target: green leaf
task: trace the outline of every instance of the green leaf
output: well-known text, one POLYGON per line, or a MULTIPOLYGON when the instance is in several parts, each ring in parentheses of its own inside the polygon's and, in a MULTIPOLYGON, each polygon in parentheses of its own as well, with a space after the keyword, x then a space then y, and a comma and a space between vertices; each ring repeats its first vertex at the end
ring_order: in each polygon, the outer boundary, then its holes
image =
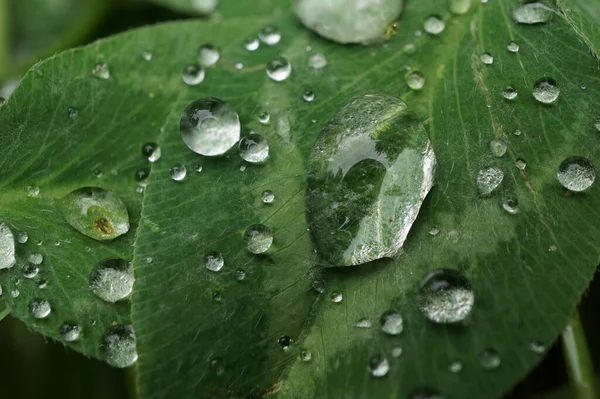
POLYGON ((384 45, 371 47, 341 46, 321 39, 301 26, 291 13, 291 1, 262 0, 242 7, 236 0, 223 0, 219 8, 223 19, 172 23, 128 32, 46 60, 32 69, 0 112, 1 140, 5 155, 0 166, 2 220, 15 231, 28 231, 30 242, 17 246, 17 266, 0 274, 6 293, 20 280, 21 296, 5 297, 17 315, 35 330, 53 337, 66 317, 85 326, 78 350, 97 357, 100 336, 112 322, 127 322, 127 303, 106 304, 88 292, 87 277, 96 263, 105 258, 133 259, 135 278, 131 317, 137 334, 139 391, 142 398, 234 397, 274 393, 281 398, 357 397, 405 397, 422 388, 441 392, 446 398, 499 397, 541 359, 529 346, 534 339, 549 346, 567 323, 600 258, 598 182, 582 193, 567 193, 555 178, 560 163, 570 156, 583 156, 598 166, 599 135, 594 126, 600 100, 599 64, 586 46, 600 39, 583 12, 569 18, 561 8, 547 24, 526 26, 512 22, 513 0, 474 3, 467 14, 453 17, 434 1, 407 2, 398 34, 384 45), (398 258, 355 267, 324 269, 312 246, 305 217, 306 167, 312 147, 327 121, 354 97, 369 92, 386 92, 403 99, 424 124, 437 157, 436 185, 426 199, 398 258), (238 111, 245 135, 251 129, 269 140, 270 155, 264 165, 245 164, 233 150, 227 157, 207 158, 191 153, 179 135, 179 121, 184 108, 200 97, 219 97, 238 111), (111 242, 97 242, 70 228, 53 204, 73 189, 98 185, 121 197, 131 216, 131 231, 111 242), (476 301, 469 319, 458 325, 434 325, 419 312, 419 284, 430 272, 443 268, 459 270, 469 279, 476 301), (220 62, 206 70, 206 79, 198 86, 186 87, 179 74, 183 66, 196 61, 198 47, 208 41, 221 50, 220 62), (153 164, 140 209, 141 196, 135 192, 135 170, 149 166, 139 153, 142 145, 153 140, 161 145, 163 157, 153 164), (41 291, 19 274, 19 263, 35 252, 43 253, 48 288, 41 291), (275 238, 269 250, 258 256, 246 250, 243 237, 247 227, 259 223, 271 228, 275 238), (268 24, 279 26, 283 37, 278 45, 247 53, 242 42, 268 24), (540 104, 532 95, 534 83, 545 76, 555 80, 561 92, 553 105, 540 104), (504 179, 485 199, 477 192, 478 171, 492 166, 503 170, 504 179), (294 65, 291 77, 277 84, 265 74, 265 62, 282 54, 294 65), (401 313, 405 330, 397 337, 381 333, 379 317, 390 309, 401 313), (27 301, 43 294, 54 309, 42 322, 28 317, 27 301), (374 378, 367 368, 373 356, 386 356, 391 368, 384 378, 374 378), (479 363, 480 354, 492 347, 502 359, 497 369, 485 370, 479 363), (446 23, 439 35, 421 33, 425 19, 437 13, 446 23), (426 81, 421 91, 410 91, 405 78, 410 71, 421 71, 426 81), (217 273, 204 267, 205 254, 222 253, 225 264, 217 273), (97 62, 107 62, 111 78, 101 81, 90 74, 97 62), (313 53, 324 53, 329 65, 319 71, 307 66, 313 53), (505 140, 509 149, 502 158, 491 156, 490 141, 505 140), (170 179, 170 167, 184 164, 188 175, 179 183, 170 179), (506 198, 519 201, 516 215, 502 209, 506 198), (38 185, 41 193, 35 198, 27 197, 25 185, 38 185), (266 205, 261 199, 264 190, 273 190, 275 201, 266 205), (519 92, 513 101, 502 97, 507 85, 519 92), (317 93, 313 102, 305 102, 301 95, 307 88, 317 93), (453 360, 464 365, 459 375, 447 370, 453 360), (270 123, 262 125, 258 117, 262 111, 270 112, 270 123), (372 328, 354 327, 361 318, 371 321, 372 328), (518 54, 506 49, 510 40, 520 45, 518 54), (76 119, 67 118, 68 106, 79 109, 76 119), (485 51, 494 57, 489 65, 479 59, 485 51), (154 54, 149 63, 140 56, 147 49, 154 54), (399 359, 391 355, 396 347, 404 348, 399 359), (98 167, 103 173, 99 181, 92 172, 98 167), (401 50, 414 44, 415 52, 401 50))
POLYGON ((185 12, 193 14, 208 15, 212 13, 216 8, 220 0, 148 0, 158 4, 163 5, 177 11, 185 12))

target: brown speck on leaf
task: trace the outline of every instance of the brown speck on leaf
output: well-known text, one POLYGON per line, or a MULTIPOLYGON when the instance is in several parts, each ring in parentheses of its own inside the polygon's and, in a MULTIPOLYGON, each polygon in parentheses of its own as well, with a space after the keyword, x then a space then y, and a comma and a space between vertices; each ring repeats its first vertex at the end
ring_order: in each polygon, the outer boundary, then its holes
POLYGON ((107 234, 111 234, 113 231, 113 227, 111 223, 105 218, 100 218, 96 220, 95 225, 96 229, 100 230, 102 233, 107 234))

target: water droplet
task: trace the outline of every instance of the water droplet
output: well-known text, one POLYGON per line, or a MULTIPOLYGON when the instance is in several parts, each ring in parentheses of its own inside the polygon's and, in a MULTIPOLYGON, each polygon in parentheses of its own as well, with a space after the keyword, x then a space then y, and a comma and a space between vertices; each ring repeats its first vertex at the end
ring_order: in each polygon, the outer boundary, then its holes
POLYGON ((508 100, 513 100, 517 98, 518 92, 516 89, 511 86, 506 86, 503 92, 503 97, 508 100))
POLYGON ((228 151, 240 139, 240 126, 239 117, 235 110, 222 100, 215 98, 202 98, 191 103, 184 111, 180 121, 180 133, 184 142, 193 152, 207 156, 212 156, 221 155, 228 151))
POLYGON ((46 318, 51 312, 51 306, 47 300, 35 298, 29 302, 29 311, 32 317, 39 319, 46 318))
POLYGON ((39 268, 35 265, 27 265, 23 270, 23 276, 26 278, 32 278, 36 277, 39 271, 39 268))
POLYGON ((490 53, 486 52, 480 56, 480 60, 485 64, 488 65, 492 65, 494 60, 493 56, 490 53))
POLYGON ((596 129, 597 130, 600 132, 600 114, 596 119, 594 126, 596 129))
POLYGON ((416 46, 412 43, 408 43, 403 46, 402 51, 406 54, 414 54, 416 51, 416 46))
POLYGON ((40 192, 40 190, 38 186, 27 186, 26 189, 26 193, 28 197, 32 197, 33 198, 38 196, 40 192))
POLYGON ((266 70, 267 74, 271 79, 275 81, 280 82, 286 79, 290 76, 292 70, 292 66, 286 58, 282 57, 279 57, 272 59, 267 63, 266 70))
MULTIPOLYGON (((23 232, 25 231, 21 232, 20 232, 17 237, 17 241, 22 244, 25 244, 28 240, 29 237, 28 236, 27 232, 23 232)), ((1 230, 2 228, 0 225, 0 241, 1 239, 2 234, 1 230)), ((3 254, 3 252, 1 248, 0 247, 0 254, 3 254)), ((1 266, 0 269, 2 268, 1 266)))
POLYGON ((267 124, 270 120, 270 114, 267 112, 261 112, 258 118, 260 123, 265 124, 267 124))
POLYGON ((69 342, 75 341, 79 337, 81 330, 78 324, 72 323, 65 323, 60 326, 59 333, 62 340, 69 342))
POLYGON ((161 150, 157 143, 147 143, 142 146, 142 154, 148 161, 153 163, 157 161, 161 158, 161 150))
POLYGON ((311 351, 305 349, 300 352, 300 359, 305 362, 307 362, 311 361, 312 357, 312 355, 311 351))
POLYGON ((538 354, 542 354, 546 351, 546 347, 545 346, 541 341, 537 340, 533 340, 530 344, 530 348, 534 353, 538 354))
POLYGON ((107 64, 105 63, 98 63, 93 67, 92 71, 92 75, 100 79, 106 80, 110 78, 110 70, 107 64))
POLYGON ((141 187, 145 187, 147 186, 147 182, 150 172, 150 168, 143 168, 136 171, 135 178, 136 184, 141 187))
POLYGON ((461 372, 463 368, 463 364, 459 361, 454 361, 450 363, 449 368, 448 368, 450 372, 455 374, 461 372))
POLYGON ((234 64, 234 68, 237 70, 242 70, 244 66, 243 63, 239 62, 238 62, 234 64))
POLYGON ((504 156, 507 150, 507 145, 505 141, 500 139, 495 139, 490 142, 490 150, 493 156, 498 158, 504 156))
POLYGON ((123 368, 131 366, 137 361, 138 355, 136 348, 136 339, 135 334, 131 325, 117 325, 108 330, 102 338, 101 347, 105 359, 108 364, 114 367, 123 368))
POLYGON ((509 213, 514 215, 514 214, 518 213, 518 202, 516 199, 510 198, 505 200, 504 200, 502 204, 503 209, 509 213))
POLYGON ((423 127, 414 117, 402 100, 383 94, 370 94, 357 97, 339 111, 329 120, 315 144, 309 159, 307 183, 307 208, 309 227, 321 256, 332 265, 339 266, 358 265, 385 257, 393 257, 399 253, 424 199, 432 186, 435 167, 435 156, 423 127), (390 143, 404 143, 400 147, 390 143))
POLYGON ((225 262, 224 263, 224 258, 222 254, 218 252, 209 252, 204 256, 203 261, 206 268, 211 271, 216 272, 220 271, 223 267, 225 262))
POLYGON ((389 371, 390 367, 388 360, 384 357, 380 355, 376 355, 370 358, 369 365, 369 370, 372 376, 377 377, 382 377, 386 375, 389 371))
POLYGON ((497 352, 494 349, 490 348, 485 350, 480 353, 479 358, 480 363, 484 370, 491 370, 495 369, 500 366, 501 360, 497 352))
POLYGON ((246 275, 245 271, 242 269, 237 269, 235 272, 235 274, 236 280, 241 281, 245 279, 246 275))
POLYGON ((184 67, 181 72, 181 76, 184 83, 190 86, 194 86, 200 84, 204 80, 205 76, 205 71, 203 67, 193 64, 191 64, 184 67))
POLYGON ((439 269, 427 275, 420 285, 419 290, 420 309, 426 318, 436 323, 456 323, 464 320, 470 313, 473 307, 474 301, 474 294, 469 281, 462 274, 455 270, 449 269, 439 269))
POLYGON ((67 110, 67 116, 70 118, 74 118, 76 117, 78 113, 77 109, 73 108, 74 107, 69 107, 67 110))
MULTIPOLYGON (((312 288, 315 292, 319 294, 323 294, 325 291, 323 282, 319 280, 314 280, 312 283, 312 288)), ((340 296, 340 300, 341 302, 341 298, 340 296)))
POLYGON ((399 335, 403 330, 403 320, 402 316, 398 312, 391 310, 385 312, 381 315, 380 320, 381 328, 383 332, 389 335, 399 335))
POLYGON ((220 54, 219 50, 210 44, 204 44, 199 48, 198 57, 198 62, 201 66, 205 67, 209 67, 215 64, 220 59, 220 54))
POLYGON ((255 37, 249 36, 244 41, 244 48, 248 51, 254 51, 258 49, 260 44, 259 40, 255 37))
POLYGON ((519 136, 523 133, 519 130, 515 130, 513 133, 514 136, 519 136))
MULTIPOLYGON (((330 298, 332 302, 336 303, 340 303, 343 299, 343 294, 340 292, 335 291, 331 294, 330 298)), ((314 284, 313 287, 314 289, 314 284)))
POLYGON ((271 229, 266 226, 262 224, 255 224, 248 227, 244 234, 244 239, 247 250, 255 254, 263 253, 269 249, 272 244, 273 240, 273 235, 271 229))
POLYGON ((441 33, 445 28, 445 22, 438 16, 430 16, 425 20, 423 28, 424 28, 425 32, 426 32, 433 35, 437 35, 441 33))
POLYGON ((20 295, 20 291, 16 288, 13 288, 10 292, 10 294, 12 298, 16 298, 20 295))
POLYGON ((519 50, 519 45, 515 42, 512 41, 508 43, 507 46, 508 51, 509 51, 513 53, 517 53, 519 50))
POLYGON ((44 279, 40 279, 36 281, 36 285, 39 289, 43 289, 47 287, 48 284, 46 280, 44 279))
POLYGON ((576 192, 584 191, 592 185, 595 179, 595 169, 592 163, 588 159, 577 156, 566 158, 560 165, 557 173, 557 177, 560 183, 568 190, 576 192))
POLYGON ((31 264, 36 265, 40 265, 43 261, 43 255, 39 253, 34 253, 29 255, 28 260, 31 264))
POLYGON ((94 169, 92 172, 93 176, 97 178, 101 178, 103 174, 101 170, 99 169, 94 169))
POLYGON ((436 236, 440 231, 438 228, 434 227, 433 227, 429 230, 429 234, 432 236, 436 236))
POLYGON ((539 79, 535 82, 534 87, 532 92, 535 99, 542 103, 547 104, 551 104, 555 102, 559 97, 560 91, 555 80, 547 77, 544 77, 539 79))
POLYGON ((281 33, 278 28, 272 25, 268 25, 263 27, 259 33, 259 37, 260 41, 269 46, 273 46, 279 43, 281 39, 281 33))
POLYGON ((268 157, 269 153, 269 148, 267 140, 263 136, 256 134, 249 134, 251 135, 242 138, 239 143, 239 153, 242 159, 248 162, 255 163, 259 163, 264 161, 268 157))
POLYGON ((303 96, 304 101, 308 102, 312 102, 314 100, 315 96, 313 92, 309 90, 305 90, 307 91, 304 91, 303 96))
POLYGON ((210 361, 209 366, 210 370, 216 375, 219 376, 223 376, 225 373, 225 365, 224 361, 220 358, 216 357, 217 358, 214 358, 210 361))
POLYGON ((310 56, 308 60, 308 66, 316 70, 319 70, 324 68, 329 64, 325 55, 321 53, 315 53, 310 56))
POLYGON ((396 358, 400 357, 402 355, 403 351, 402 347, 401 347, 397 346, 399 347, 394 347, 391 352, 393 357, 396 358))
POLYGON ((101 188, 95 187, 85 187, 73 191, 57 202, 57 207, 70 225, 81 233, 96 240, 111 240, 128 232, 130 227, 128 211, 121 199, 111 192, 101 188))
POLYGON ((529 3, 516 7, 513 11, 513 16, 514 20, 518 23, 529 24, 538 24, 547 22, 553 18, 554 10, 540 3, 529 3))
POLYGON ((242 172, 243 172, 247 169, 247 165, 243 164, 245 165, 241 165, 239 168, 239 171, 242 172))
POLYGON ((186 177, 187 171, 185 165, 179 164, 180 165, 175 165, 171 167, 169 172, 170 174, 171 179, 175 181, 181 181, 186 177))
POLYGON ((484 196, 490 195, 500 184, 502 182, 504 175, 503 171, 500 168, 491 166, 486 168, 479 171, 477 177, 477 184, 480 194, 484 196))
MULTIPOLYGON (((219 0, 189 0, 192 6, 199 14, 208 15, 214 12, 218 4, 219 0)), ((184 4, 183 2, 179 4, 184 4)))
POLYGON ((411 90, 420 90, 424 87, 425 81, 424 75, 419 71, 413 71, 406 76, 407 84, 411 90))
POLYGON ((449 6, 451 14, 452 13, 458 15, 464 15, 469 9, 471 4, 471 0, 450 0, 449 6))
POLYGON ((287 350, 290 346, 292 342, 291 338, 288 336, 283 336, 278 339, 278 342, 282 349, 287 350))
POLYGON ((213 301, 217 302, 221 302, 222 300, 222 293, 219 291, 215 291, 214 293, 213 291, 212 297, 213 301))
POLYGON ((275 200, 275 196, 273 192, 270 190, 264 190, 262 194, 262 202, 266 204, 270 204, 271 203, 275 200))
POLYGON ((142 58, 146 61, 151 61, 152 57, 153 57, 153 53, 149 50, 144 50, 141 54, 142 58))
POLYGON ((113 303, 129 296, 132 292, 134 281, 134 273, 131 263, 119 258, 113 259, 106 259, 99 262, 92 270, 89 276, 89 289, 99 298, 107 302, 113 303))
MULTIPOLYGON (((13 234, 9 227, 5 223, 1 222, 0 225, 0 269, 7 269, 11 268, 15 265, 16 261, 15 254, 15 242, 13 234)), ((27 240, 25 238, 25 243, 27 240)))
POLYGON ((526 167, 526 162, 522 159, 517 159, 515 162, 515 166, 520 170, 524 170, 526 167))
POLYGON ((354 325, 355 327, 360 328, 371 328, 372 324, 371 321, 365 318, 361 319, 359 319, 354 325))

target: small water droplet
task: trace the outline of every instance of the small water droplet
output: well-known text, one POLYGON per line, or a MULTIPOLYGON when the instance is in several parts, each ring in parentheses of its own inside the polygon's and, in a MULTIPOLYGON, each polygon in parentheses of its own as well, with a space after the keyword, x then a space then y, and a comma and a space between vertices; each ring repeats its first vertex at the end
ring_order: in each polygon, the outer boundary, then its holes
POLYGON ((243 164, 245 165, 241 165, 239 168, 239 171, 242 172, 243 172, 247 169, 247 165, 243 164))
POLYGON ((51 312, 51 307, 48 301, 43 299, 36 298, 29 301, 29 311, 32 317, 39 319, 46 318, 51 312))
POLYGON ((300 359, 305 362, 307 362, 311 361, 312 357, 312 355, 311 351, 305 349, 300 352, 300 359))
POLYGON ((332 302, 336 303, 340 303, 343 299, 343 295, 341 292, 335 291, 331 294, 330 298, 332 302))
POLYGON ((361 319, 358 320, 358 321, 354 323, 354 326, 358 328, 371 328, 372 324, 371 321, 365 318, 361 319))
POLYGON ((244 66, 243 63, 239 62, 237 62, 234 64, 234 68, 237 70, 242 70, 244 66))
POLYGON ((255 254, 260 254, 265 252, 271 247, 273 240, 273 235, 271 229, 266 226, 262 224, 254 224, 247 228, 244 234, 244 239, 246 246, 247 250, 255 254))
POLYGON ((37 276, 39 271, 39 268, 35 265, 28 265, 24 267, 23 272, 23 276, 26 278, 33 278, 37 276))
POLYGON ((503 140, 499 139, 495 139, 490 142, 490 148, 491 154, 495 157, 499 158, 505 155, 505 154, 507 150, 507 143, 503 140))
POLYGON ((223 360, 221 358, 215 357, 210 361, 209 366, 210 370, 216 375, 219 376, 223 376, 225 373, 225 364, 223 360))
POLYGON ((193 64, 184 66, 180 74, 184 83, 190 86, 194 86, 200 84, 204 80, 205 76, 205 71, 203 67, 193 64))
POLYGON ((170 169, 169 171, 171 179, 175 181, 181 181, 186 177, 187 171, 186 167, 182 164, 177 164, 179 165, 173 165, 170 169))
POLYGON ((407 43, 402 47, 402 51, 406 54, 414 54, 416 51, 416 46, 412 43, 407 43))
POLYGON ((312 290, 319 294, 323 294, 325 291, 323 282, 319 280, 314 280, 312 283, 312 290))
POLYGON ((516 89, 511 86, 506 86, 503 92, 503 97, 508 100, 513 100, 517 98, 518 92, 516 89))
POLYGON ((303 92, 303 97, 304 101, 308 102, 312 102, 314 100, 315 96, 315 95, 311 90, 307 90, 303 92))
POLYGON ((237 269, 235 272, 235 274, 236 280, 241 281, 245 279, 246 275, 245 271, 242 269, 237 269))
POLYGON ((447 323, 456 323, 462 321, 468 316, 472 309, 474 302, 474 294, 469 281, 462 274, 455 270, 449 269, 439 269, 427 275, 420 285, 419 290, 420 309, 426 318, 436 323, 446 324, 447 323))
POLYGON ((270 120, 270 114, 267 112, 261 112, 258 118, 260 123, 265 124, 267 124, 270 120))
POLYGON ((499 168, 490 166, 479 171, 477 177, 477 184, 480 194, 484 196, 490 195, 500 184, 504 177, 504 172, 499 168))
POLYGON ((81 330, 78 324, 72 323, 64 323, 59 327, 59 332, 61 339, 67 342, 73 342, 79 337, 81 330))
POLYGON ((524 170, 526 167, 526 162, 522 159, 517 159, 515 162, 515 166, 520 170, 524 170))
POLYGON ((75 118, 77 116, 78 112, 78 110, 76 108, 70 107, 67 110, 67 116, 70 118, 75 118))
POLYGON ((103 174, 101 170, 99 169, 94 169, 92 172, 93 176, 97 178, 101 178, 103 174))
POLYGON ((532 93, 535 99, 542 103, 547 104, 551 104, 555 102, 559 97, 560 91, 555 80, 548 77, 544 77, 537 80, 534 85, 532 93))
POLYGON ((585 84, 581 84, 580 87, 581 90, 586 90, 586 85, 585 84))
MULTIPOLYGON (((15 243, 14 236, 10 228, 6 224, 2 222, 0 225, 0 269, 7 269, 11 268, 15 265, 16 261, 15 254, 15 243)), ((27 240, 25 238, 25 243, 27 240)))
POLYGON ((452 362, 451 362, 448 368, 450 372, 455 374, 461 372, 463 368, 463 364, 459 361, 454 361, 452 362))
POLYGON ((372 376, 377 377, 382 377, 386 375, 389 371, 390 367, 388 360, 383 356, 379 355, 376 355, 370 358, 369 365, 369 370, 372 376))
POLYGON ((403 330, 403 320, 402 316, 398 312, 391 310, 385 312, 381 315, 380 320, 381 328, 383 332, 389 335, 399 335, 403 330))
POLYGON ((149 50, 144 50, 143 52, 142 50, 141 57, 146 61, 151 61, 152 57, 153 57, 153 53, 149 50))
POLYGON ((107 64, 105 63, 98 63, 93 67, 92 71, 92 75, 100 79, 106 80, 110 78, 110 70, 107 64))
POLYGON ((560 183, 567 189, 571 191, 578 192, 584 191, 592 185, 595 180, 595 169, 592 163, 588 159, 578 156, 566 158, 558 167, 557 177, 560 183))
POLYGON ((396 358, 400 357, 402 355, 403 351, 402 347, 398 346, 399 347, 394 347, 391 352, 393 357, 396 358))
POLYGON ((201 165, 197 165, 195 169, 196 172, 199 173, 203 171, 203 166, 201 165))
POLYGON ((113 259, 106 259, 99 262, 91 271, 89 277, 89 289, 99 298, 107 302, 113 303, 128 297, 132 292, 134 281, 134 272, 131 263, 119 258, 113 259))
POLYGON ((214 293, 213 291, 212 297, 213 301, 217 302, 221 302, 222 300, 222 293, 219 291, 215 291, 214 293))
POLYGON ((147 264, 151 264, 153 261, 153 257, 149 256, 148 255, 145 259, 145 260, 147 264))
POLYGON ((456 15, 464 15, 469 9, 471 4, 471 0, 450 0, 449 6, 450 10, 450 12, 456 15))
POLYGON ((150 173, 150 168, 143 168, 138 170, 137 169, 135 176, 135 180, 136 184, 140 187, 146 187, 147 185, 148 178, 150 173))
POLYGON ((522 132, 519 130, 515 130, 513 133, 514 136, 521 136, 522 132))
POLYGON ((223 101, 216 98, 202 98, 191 103, 184 111, 180 121, 180 133, 184 142, 193 152, 207 156, 212 156, 221 155, 228 151, 240 138, 240 126, 239 117, 236 111, 223 101))
POLYGON ((210 252, 204 255, 203 261, 206 268, 211 271, 216 272, 220 271, 223 267, 225 262, 224 263, 224 258, 222 254, 218 252, 210 252))
POLYGON ((39 289, 43 289, 47 287, 48 284, 46 280, 44 279, 40 279, 36 281, 36 285, 39 289))
POLYGON ((518 23, 529 24, 538 24, 547 22, 553 18, 554 10, 540 3, 536 2, 534 3, 529 3, 516 7, 513 11, 513 16, 514 20, 518 23))
POLYGON ((433 35, 437 35, 441 33, 445 28, 445 22, 438 16, 433 15, 427 18, 424 23, 423 27, 425 31, 426 32, 433 35))
POLYGON ((204 44, 199 48, 198 55, 198 64, 204 67, 209 67, 217 63, 220 57, 220 53, 217 48, 210 44, 204 44))
POLYGON ((329 64, 325 55, 321 53, 315 53, 310 56, 308 60, 308 66, 316 70, 319 70, 324 68, 329 64))
POLYGON ((264 190, 262 194, 262 202, 266 204, 274 203, 272 202, 275 200, 275 196, 273 192, 270 190, 264 190))
POLYGON ((40 190, 38 186, 27 186, 26 189, 26 193, 28 197, 32 197, 33 198, 38 196, 40 192, 40 190))
POLYGON ((272 25, 267 25, 261 29, 259 33, 259 37, 260 41, 269 46, 273 46, 279 43, 281 39, 281 33, 278 28, 272 25))
POLYGON ((242 138, 239 142, 239 153, 242 159, 248 162, 255 163, 259 163, 265 161, 269 154, 269 146, 267 140, 262 136, 258 134, 249 134, 251 135, 242 138))
POLYGON ((10 292, 10 294, 12 298, 16 298, 20 295, 20 291, 16 288, 13 288, 10 292))
POLYGON ((508 51, 509 51, 513 53, 517 53, 519 50, 519 45, 515 42, 512 41, 508 43, 507 46, 508 51))
POLYGON ((533 340, 530 344, 530 348, 534 353, 538 354, 542 354, 546 351, 546 347, 545 346, 541 341, 537 340, 533 340))
POLYGON ((481 352, 479 356, 479 361, 481 365, 484 370, 492 370, 497 368, 500 366, 501 360, 497 352, 494 349, 490 348, 481 352))
POLYGON ((415 90, 420 90, 424 87, 425 81, 424 75, 419 71, 413 71, 407 75, 406 81, 410 89, 415 90))
POLYGON ((493 56, 490 53, 486 52, 480 56, 480 60, 485 64, 488 65, 492 65, 494 60, 493 56))
POLYGON ((513 214, 513 215, 518 213, 518 202, 516 199, 510 198, 509 199, 505 199, 502 204, 503 209, 509 213, 509 214, 513 214))
POLYGON ((260 45, 258 38, 252 36, 248 36, 244 41, 244 48, 248 51, 254 51, 258 49, 260 45))
POLYGON ((148 161, 153 163, 159 160, 162 154, 161 155, 161 150, 157 143, 147 143, 142 146, 142 154, 148 161))
POLYGON ((431 236, 435 236, 441 231, 438 228, 434 227, 432 227, 431 229, 430 227, 429 233, 431 236))
POLYGON ((138 355, 136 347, 136 339, 135 334, 131 325, 117 325, 108 330, 102 338, 101 345, 101 350, 107 363, 114 367, 123 368, 131 366, 137 361, 138 355))
MULTIPOLYGON (((24 232, 20 232, 17 237, 17 241, 22 244, 25 244, 28 240, 29 237, 27 232, 23 231, 24 232)), ((0 253, 4 253, 3 252, 0 248, 0 253)), ((0 232, 0 236, 2 235, 0 232)), ((0 268, 2 268, 1 266, 0 268)))
POLYGON ((278 342, 282 349, 287 350, 290 346, 292 342, 291 338, 288 336, 283 336, 278 339, 278 342))
POLYGON ((273 80, 277 82, 283 81, 289 77, 293 68, 287 59, 283 57, 278 57, 273 59, 272 59, 267 63, 266 70, 267 75, 273 80))

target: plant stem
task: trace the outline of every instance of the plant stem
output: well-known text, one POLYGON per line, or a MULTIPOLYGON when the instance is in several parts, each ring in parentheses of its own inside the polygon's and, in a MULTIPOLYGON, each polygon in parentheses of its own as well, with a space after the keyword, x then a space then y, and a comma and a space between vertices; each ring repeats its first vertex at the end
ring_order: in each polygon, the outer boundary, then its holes
POLYGON ((566 328, 562 335, 562 348, 568 373, 571 388, 574 399, 592 399, 597 398, 593 365, 590 357, 584 330, 580 320, 578 312, 576 312, 571 322, 566 328))

